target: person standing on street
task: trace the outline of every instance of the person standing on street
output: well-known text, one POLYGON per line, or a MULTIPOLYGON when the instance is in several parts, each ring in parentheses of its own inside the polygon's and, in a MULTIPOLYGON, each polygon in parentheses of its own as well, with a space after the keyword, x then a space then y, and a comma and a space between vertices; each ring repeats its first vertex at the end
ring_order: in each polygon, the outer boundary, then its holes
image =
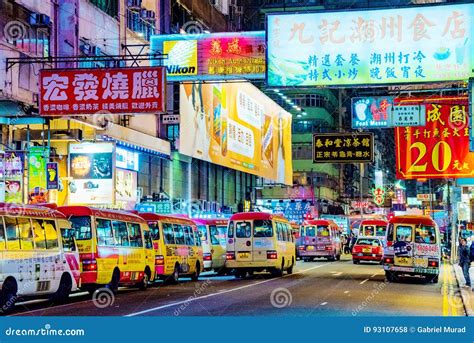
POLYGON ((470 251, 467 245, 467 242, 465 238, 461 238, 460 240, 459 255, 459 264, 462 269, 464 276, 466 282, 465 287, 471 287, 470 272, 470 263, 471 265, 470 256, 470 251))

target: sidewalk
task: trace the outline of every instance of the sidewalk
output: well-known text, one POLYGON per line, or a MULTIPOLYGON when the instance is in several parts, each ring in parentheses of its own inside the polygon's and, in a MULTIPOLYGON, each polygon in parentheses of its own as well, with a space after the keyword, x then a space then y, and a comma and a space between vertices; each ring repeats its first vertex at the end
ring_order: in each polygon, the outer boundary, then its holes
MULTIPOLYGON (((474 292, 466 288, 462 288, 465 284, 465 280, 461 268, 456 262, 453 266, 454 271, 460 292, 467 316, 473 316, 474 314, 473 310, 474 306, 474 292)), ((471 269, 470 274, 471 280, 473 280, 474 274, 471 269)))

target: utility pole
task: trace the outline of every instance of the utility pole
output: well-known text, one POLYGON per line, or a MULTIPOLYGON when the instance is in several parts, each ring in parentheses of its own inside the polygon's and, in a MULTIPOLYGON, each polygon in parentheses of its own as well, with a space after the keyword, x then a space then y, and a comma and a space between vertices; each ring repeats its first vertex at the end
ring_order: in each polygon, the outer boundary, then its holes
POLYGON ((363 170, 364 164, 362 163, 360 163, 360 178, 359 182, 360 194, 360 211, 361 219, 363 219, 363 209, 362 205, 363 199, 363 170))

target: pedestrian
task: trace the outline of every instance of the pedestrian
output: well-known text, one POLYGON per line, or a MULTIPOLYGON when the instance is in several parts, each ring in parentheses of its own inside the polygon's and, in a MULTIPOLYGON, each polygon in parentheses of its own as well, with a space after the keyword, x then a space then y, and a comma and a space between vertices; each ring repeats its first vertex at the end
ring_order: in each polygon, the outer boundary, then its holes
POLYGON ((461 238, 460 240, 459 255, 459 265, 462 269, 466 283, 465 286, 471 288, 470 271, 470 267, 471 263, 470 258, 470 250, 467 245, 467 242, 465 238, 461 238))

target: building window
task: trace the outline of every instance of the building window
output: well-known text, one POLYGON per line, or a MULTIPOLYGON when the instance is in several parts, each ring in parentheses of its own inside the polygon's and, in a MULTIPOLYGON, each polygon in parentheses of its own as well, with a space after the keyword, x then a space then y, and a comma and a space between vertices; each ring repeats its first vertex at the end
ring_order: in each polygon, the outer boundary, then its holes
POLYGON ((92 5, 93 4, 106 13, 112 17, 118 17, 118 0, 91 0, 92 5))
POLYGON ((173 124, 171 125, 167 125, 167 139, 171 141, 175 141, 178 138, 179 134, 179 125, 177 124, 173 124))

